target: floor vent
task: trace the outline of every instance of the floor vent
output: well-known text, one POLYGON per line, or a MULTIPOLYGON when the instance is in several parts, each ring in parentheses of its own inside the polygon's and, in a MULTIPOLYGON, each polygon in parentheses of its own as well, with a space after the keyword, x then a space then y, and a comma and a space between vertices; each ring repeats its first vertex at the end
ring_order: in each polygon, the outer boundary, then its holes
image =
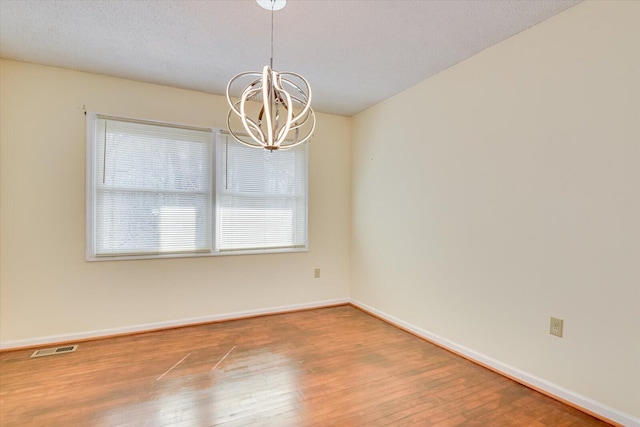
POLYGON ((72 346, 67 346, 52 348, 37 350, 30 356, 31 358, 38 357, 46 356, 50 355, 67 353, 74 352, 78 347, 78 345, 70 345, 72 346))

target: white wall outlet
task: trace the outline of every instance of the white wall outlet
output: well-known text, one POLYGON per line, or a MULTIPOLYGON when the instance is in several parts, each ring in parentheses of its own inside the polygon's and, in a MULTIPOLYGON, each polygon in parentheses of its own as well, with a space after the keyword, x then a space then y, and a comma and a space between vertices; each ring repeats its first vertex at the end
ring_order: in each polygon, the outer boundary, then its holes
POLYGON ((561 337, 563 336, 563 321, 564 320, 552 317, 550 319, 550 331, 549 333, 556 336, 561 337))
POLYGON ((315 268, 314 271, 314 278, 320 278, 320 268, 315 268))

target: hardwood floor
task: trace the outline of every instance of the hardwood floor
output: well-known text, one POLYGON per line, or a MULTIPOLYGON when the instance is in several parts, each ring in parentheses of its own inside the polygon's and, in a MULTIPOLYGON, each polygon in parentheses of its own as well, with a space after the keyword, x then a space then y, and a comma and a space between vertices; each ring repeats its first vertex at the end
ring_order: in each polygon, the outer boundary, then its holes
POLYGON ((0 426, 237 426, 252 425, 303 426, 312 425, 529 426, 603 426, 607 424, 424 341, 349 306, 328 308, 218 323, 81 343, 77 352, 31 359, 32 349, 0 354, 0 426))

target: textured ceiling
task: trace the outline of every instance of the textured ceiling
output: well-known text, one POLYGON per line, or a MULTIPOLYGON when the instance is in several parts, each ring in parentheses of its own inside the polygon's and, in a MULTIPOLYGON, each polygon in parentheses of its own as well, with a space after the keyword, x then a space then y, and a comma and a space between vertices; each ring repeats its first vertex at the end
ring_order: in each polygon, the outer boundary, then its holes
MULTIPOLYGON (((576 4, 581 0, 456 0, 450 1, 370 0, 289 0, 286 8, 274 14, 274 68, 280 71, 294 71, 306 77, 313 90, 313 106, 315 110, 343 115, 352 115, 576 4)), ((224 95, 228 79, 240 72, 260 69, 269 62, 271 13, 260 8, 253 0, 181 1, 161 0, 0 0, 0 57, 49 65, 224 95)))

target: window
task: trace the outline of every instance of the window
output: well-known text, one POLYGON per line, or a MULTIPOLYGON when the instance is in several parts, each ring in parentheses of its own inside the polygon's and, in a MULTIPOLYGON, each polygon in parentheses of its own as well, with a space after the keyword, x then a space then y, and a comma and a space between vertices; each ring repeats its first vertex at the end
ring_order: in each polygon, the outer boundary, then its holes
POLYGON ((286 151, 270 152, 244 146, 226 134, 205 129, 88 114, 87 161, 87 260, 194 256, 239 253, 273 252, 306 250, 307 158, 306 144, 286 151))
POLYGON ((87 221, 89 228, 87 249, 89 258, 210 252, 212 248, 212 167, 213 138, 211 130, 171 126, 163 124, 119 119, 94 114, 89 120, 92 128, 88 150, 91 181, 88 186, 89 214, 87 221))
POLYGON ((307 200, 306 196, 307 182, 306 170, 307 160, 307 147, 305 143, 284 151, 268 151, 245 146, 229 135, 222 134, 218 140, 217 149, 217 250, 224 251, 278 249, 302 249, 306 247, 307 200))

